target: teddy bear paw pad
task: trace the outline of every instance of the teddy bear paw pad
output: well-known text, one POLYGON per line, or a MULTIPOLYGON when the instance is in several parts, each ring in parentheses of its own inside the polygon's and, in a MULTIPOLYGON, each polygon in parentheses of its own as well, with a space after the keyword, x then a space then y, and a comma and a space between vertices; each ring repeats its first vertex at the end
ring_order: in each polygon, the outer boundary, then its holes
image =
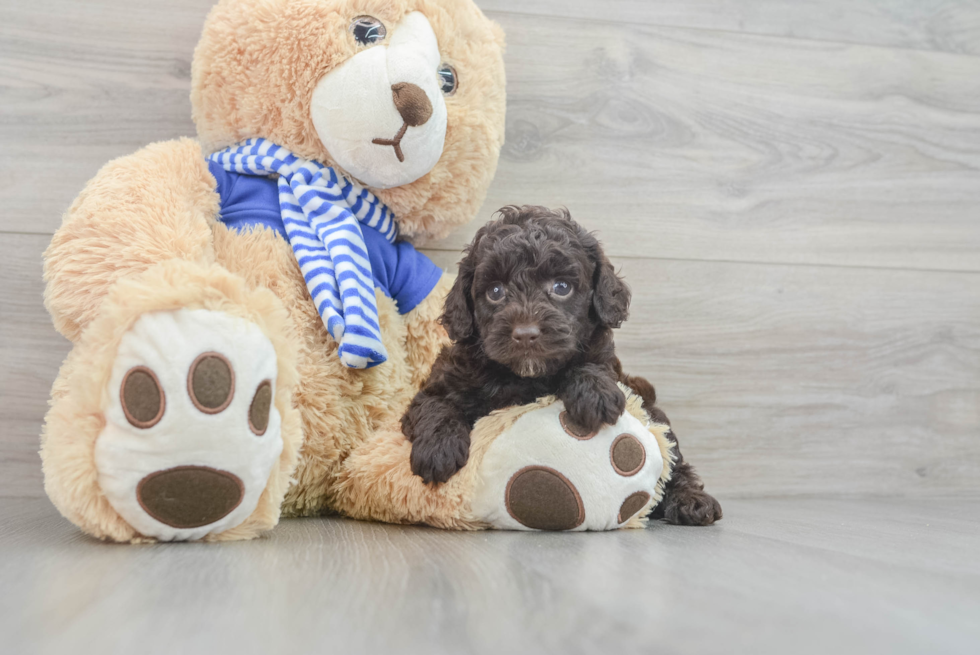
POLYGON ((551 468, 540 466, 528 466, 517 472, 508 482, 505 494, 505 505, 510 516, 526 527, 544 530, 571 530, 581 525, 585 518, 582 500, 576 488, 559 472, 551 468))
POLYGON ((197 539, 238 526, 253 512, 282 451, 279 413, 273 402, 278 361, 272 344, 255 324, 220 312, 182 309, 143 315, 122 338, 109 380, 104 428, 97 440, 95 454, 100 486, 114 509, 142 535, 166 541, 197 539))
POLYGON ((607 425, 592 434, 572 425, 560 401, 523 414, 490 445, 480 465, 480 474, 472 509, 478 519, 500 529, 537 530, 607 530, 621 527, 634 517, 649 511, 665 467, 657 437, 638 419, 627 412, 613 425, 607 425))

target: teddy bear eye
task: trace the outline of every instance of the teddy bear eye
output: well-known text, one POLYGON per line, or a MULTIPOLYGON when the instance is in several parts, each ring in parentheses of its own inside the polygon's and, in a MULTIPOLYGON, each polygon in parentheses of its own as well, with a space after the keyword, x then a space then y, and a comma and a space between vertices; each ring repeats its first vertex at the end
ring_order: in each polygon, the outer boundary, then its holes
POLYGON ((458 79, 456 71, 452 65, 444 64, 439 68, 438 73, 440 80, 442 92, 448 96, 454 95, 458 87, 458 79))
POLYGON ((495 284, 488 289, 486 294, 488 299, 492 302, 499 302, 503 300, 506 294, 504 286, 500 284, 495 284))
POLYGON ((568 296, 572 291, 572 285, 565 281, 555 281, 552 286, 552 292, 556 295, 562 297, 568 296))
POLYGON ((384 39, 386 35, 386 29, 380 21, 370 16, 359 16, 352 21, 349 30, 353 36, 356 42, 362 45, 372 45, 384 39))

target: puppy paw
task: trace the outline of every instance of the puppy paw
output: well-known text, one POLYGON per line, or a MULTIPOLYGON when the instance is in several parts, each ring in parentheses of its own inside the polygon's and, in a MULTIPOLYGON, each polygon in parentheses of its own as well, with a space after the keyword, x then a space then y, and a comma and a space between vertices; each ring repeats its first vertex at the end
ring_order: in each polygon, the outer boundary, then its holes
POLYGON ((445 436, 434 438, 416 438, 412 445, 410 461, 412 472, 423 479, 426 484, 446 482, 467 463, 469 452, 469 433, 447 437, 445 436))
POLYGON ((560 396, 567 409, 566 420, 570 425, 565 427, 582 436, 595 433, 601 429, 603 425, 614 425, 625 410, 626 399, 624 394, 615 382, 607 378, 598 378, 593 385, 578 385, 570 391, 560 396))
POLYGON ((702 490, 688 489, 680 492, 675 492, 667 496, 663 517, 668 522, 676 525, 699 526, 710 526, 724 516, 719 502, 712 496, 702 490))
POLYGON ((96 443, 95 457, 100 486, 114 509, 141 535, 164 541, 198 539, 236 527, 252 514, 282 451, 281 418, 274 402, 278 362, 273 345, 255 324, 220 312, 182 309, 143 315, 122 338, 107 391, 106 423, 96 443))

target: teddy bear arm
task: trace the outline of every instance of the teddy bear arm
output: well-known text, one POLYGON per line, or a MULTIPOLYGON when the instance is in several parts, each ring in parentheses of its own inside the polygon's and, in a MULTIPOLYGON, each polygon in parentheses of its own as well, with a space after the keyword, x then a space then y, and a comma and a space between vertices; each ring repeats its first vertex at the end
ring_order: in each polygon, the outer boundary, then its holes
POLYGON ((98 315, 101 303, 118 280, 139 273, 161 262, 176 259, 207 265, 214 261, 211 225, 220 208, 214 179, 210 174, 198 143, 190 138, 156 143, 106 164, 87 185, 68 210, 44 255, 45 303, 57 329, 70 340, 77 341, 85 327, 98 315))
POLYGON ((444 273, 435 287, 423 301, 405 316, 406 332, 406 350, 408 362, 411 370, 413 389, 420 389, 427 378, 435 361, 443 347, 450 343, 448 336, 439 319, 443 312, 445 299, 455 279, 455 274, 444 273))

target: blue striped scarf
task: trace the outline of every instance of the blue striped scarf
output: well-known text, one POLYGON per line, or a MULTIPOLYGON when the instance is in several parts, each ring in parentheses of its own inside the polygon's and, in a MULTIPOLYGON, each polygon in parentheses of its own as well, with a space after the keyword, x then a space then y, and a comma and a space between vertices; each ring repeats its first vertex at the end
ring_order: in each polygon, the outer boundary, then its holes
POLYGON ((314 303, 329 333, 339 343, 338 354, 345 366, 353 368, 368 368, 383 363, 388 358, 381 337, 372 270, 360 224, 376 229, 390 242, 394 242, 398 232, 392 212, 372 193, 337 175, 333 169, 298 157, 289 151, 263 139, 250 139, 242 144, 211 154, 209 159, 230 172, 260 176, 278 175, 279 200, 284 227, 314 303))

